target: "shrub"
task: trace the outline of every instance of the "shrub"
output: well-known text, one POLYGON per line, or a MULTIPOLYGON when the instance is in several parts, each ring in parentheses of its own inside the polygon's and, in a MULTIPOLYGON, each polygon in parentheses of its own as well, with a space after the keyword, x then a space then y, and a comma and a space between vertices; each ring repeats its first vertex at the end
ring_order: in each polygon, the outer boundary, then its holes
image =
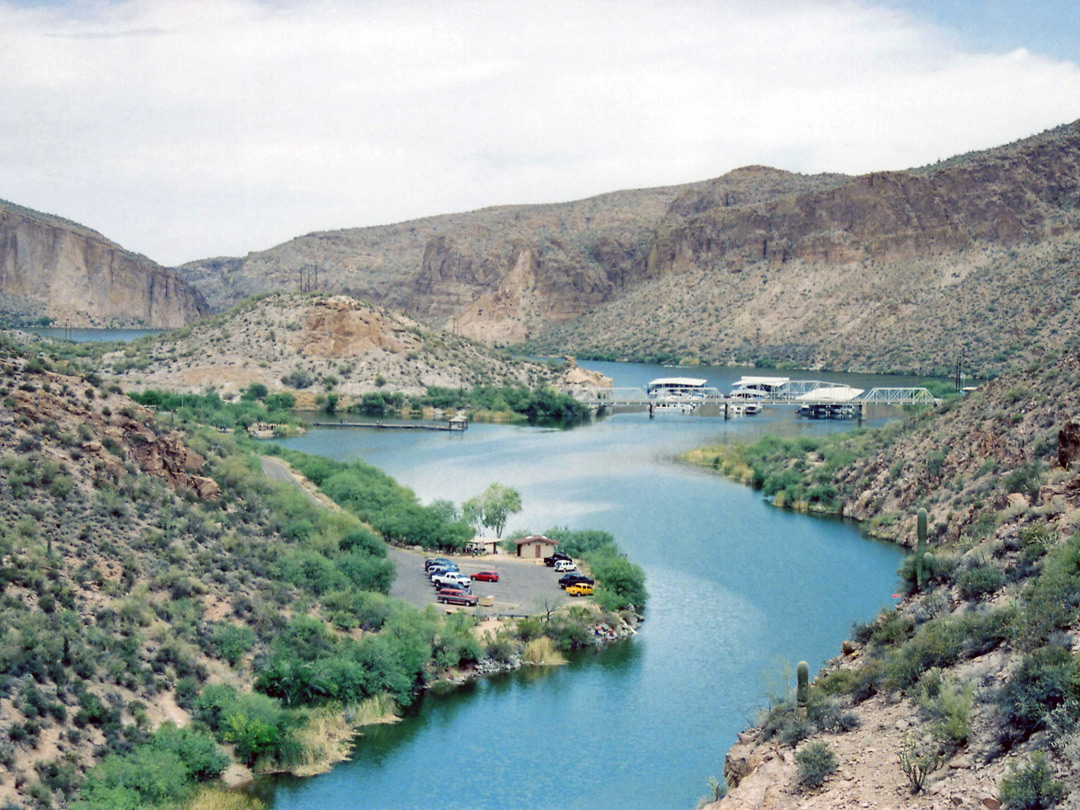
POLYGON ((917 793, 921 791, 927 777, 942 764, 942 757, 935 745, 918 745, 909 737, 898 754, 899 763, 901 768, 908 780, 912 793, 917 793))
POLYGON ((245 626, 230 624, 220 624, 214 630, 211 636, 211 640, 218 655, 234 667, 242 657, 253 648, 256 639, 254 631, 245 626))
POLYGON ((1060 781, 1053 778, 1044 753, 1036 750, 1028 764, 1021 766, 1013 765, 999 786, 999 797, 1006 808, 1021 810, 1038 810, 1052 807, 1063 800, 1068 792, 1064 784, 1060 781))
POLYGON ((974 700, 973 690, 970 686, 962 687, 944 677, 940 669, 930 669, 919 681, 918 703, 925 717, 932 722, 932 734, 947 750, 953 750, 967 743, 970 733, 970 714, 974 700))
POLYGON ((834 753, 829 745, 822 740, 804 745, 795 755, 798 766, 798 783, 801 787, 815 789, 821 786, 829 775, 837 769, 837 761, 834 753))
POLYGON ((1003 586, 1005 581, 1005 575, 999 568, 989 565, 982 565, 963 570, 956 579, 960 597, 969 601, 978 600, 995 592, 1003 586))
POLYGON ((1026 656, 997 696, 997 703, 1002 722, 1004 741, 1010 743, 1025 739, 1043 727, 1050 712, 1064 702, 1074 665, 1073 658, 1069 651, 1058 647, 1043 647, 1026 656))
POLYGON ((596 550, 585 554, 584 558, 599 586, 593 599, 604 609, 613 612, 632 607, 639 611, 644 610, 648 595, 645 585, 644 569, 618 554, 613 546, 604 546, 596 550))

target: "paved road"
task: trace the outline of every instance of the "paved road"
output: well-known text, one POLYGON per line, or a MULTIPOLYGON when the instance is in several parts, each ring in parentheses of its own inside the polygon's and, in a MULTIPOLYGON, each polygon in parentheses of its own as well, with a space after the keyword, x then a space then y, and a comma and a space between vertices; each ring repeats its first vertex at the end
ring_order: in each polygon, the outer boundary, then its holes
MULTIPOLYGON (((522 559, 504 554, 477 557, 415 552, 388 545, 388 557, 395 562, 397 573, 389 594, 419 607, 436 603, 435 590, 424 571, 423 562, 427 556, 446 556, 457 562, 461 571, 467 575, 483 570, 496 570, 500 575, 500 582, 475 582, 472 590, 478 597, 493 596, 495 601, 491 608, 477 608, 483 614, 505 613, 519 615, 542 614, 560 604, 572 601, 558 585, 559 573, 530 559, 522 559)), ((275 457, 263 456, 261 460, 264 473, 269 478, 290 483, 301 489, 313 503, 324 508, 336 508, 303 485, 305 480, 293 471, 287 463, 275 457)))

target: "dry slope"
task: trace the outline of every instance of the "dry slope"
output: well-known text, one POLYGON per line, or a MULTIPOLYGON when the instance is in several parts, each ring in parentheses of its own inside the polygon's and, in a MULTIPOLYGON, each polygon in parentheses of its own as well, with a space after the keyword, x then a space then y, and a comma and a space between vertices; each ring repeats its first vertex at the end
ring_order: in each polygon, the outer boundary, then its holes
POLYGON ((379 390, 422 395, 428 386, 472 388, 477 385, 522 385, 530 387, 567 381, 564 370, 549 365, 516 360, 463 337, 421 326, 416 322, 381 308, 369 306, 346 295, 279 293, 262 296, 193 327, 136 342, 104 357, 104 361, 125 387, 201 391, 211 387, 228 396, 258 382, 271 390, 298 389, 336 393, 352 397, 379 390))

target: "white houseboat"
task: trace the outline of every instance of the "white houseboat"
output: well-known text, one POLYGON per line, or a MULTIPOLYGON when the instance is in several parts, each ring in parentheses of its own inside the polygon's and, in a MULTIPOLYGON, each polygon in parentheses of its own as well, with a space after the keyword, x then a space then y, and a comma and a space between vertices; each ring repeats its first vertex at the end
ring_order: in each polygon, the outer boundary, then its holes
POLYGON ((733 384, 729 399, 754 401, 754 400, 771 398, 790 382, 790 378, 782 377, 744 376, 733 384))
POLYGON ((680 377, 672 377, 668 378, 657 378, 648 383, 646 387, 646 392, 649 397, 654 399, 696 397, 704 397, 707 380, 698 378, 680 377))

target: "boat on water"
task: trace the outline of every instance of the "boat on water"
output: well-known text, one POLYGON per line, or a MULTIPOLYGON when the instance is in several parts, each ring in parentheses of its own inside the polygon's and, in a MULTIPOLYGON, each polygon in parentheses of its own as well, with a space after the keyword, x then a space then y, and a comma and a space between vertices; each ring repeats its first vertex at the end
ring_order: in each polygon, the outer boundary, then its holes
POLYGON ((732 390, 728 397, 730 399, 750 401, 754 400, 771 398, 777 396, 786 385, 790 382, 790 378, 784 377, 744 376, 733 384, 732 390))
POLYGON ((761 413, 762 409, 762 405, 756 402, 750 401, 741 401, 728 405, 728 415, 733 417, 755 415, 761 413))
POLYGON ((650 406, 650 413, 674 413, 689 414, 694 412, 699 402, 694 400, 703 400, 706 396, 705 387, 707 380, 699 378, 679 377, 656 378, 647 384, 646 392, 651 401, 650 406))
POLYGON ((689 414, 694 412, 696 406, 690 403, 670 402, 665 402, 661 401, 654 404, 652 408, 655 413, 680 413, 689 414))
POLYGON ((646 394, 653 399, 668 398, 704 397, 707 380, 699 378, 680 377, 656 378, 646 385, 646 394))
POLYGON ((815 403, 804 403, 799 407, 798 416, 814 419, 848 419, 855 418, 859 413, 857 404, 848 402, 819 402, 815 403))

